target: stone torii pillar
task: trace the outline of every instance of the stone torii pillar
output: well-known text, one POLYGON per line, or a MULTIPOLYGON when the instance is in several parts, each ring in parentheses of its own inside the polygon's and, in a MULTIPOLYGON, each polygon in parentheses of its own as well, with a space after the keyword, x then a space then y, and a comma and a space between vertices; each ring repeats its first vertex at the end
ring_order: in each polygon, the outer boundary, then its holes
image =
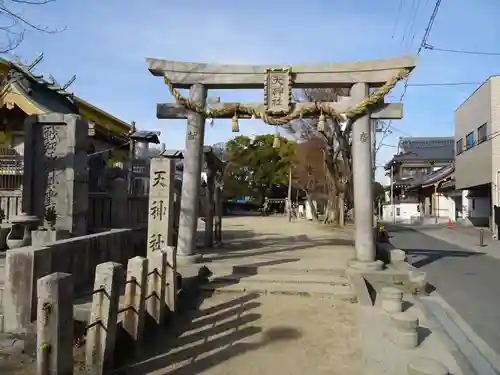
POLYGON ((223 162, 213 153, 213 148, 209 146, 203 147, 204 158, 206 165, 207 183, 205 199, 206 199, 205 204, 206 212, 205 216, 206 220, 204 241, 205 247, 209 248, 213 247, 214 243, 220 241, 220 211, 217 206, 220 199, 219 188, 216 184, 216 179, 217 173, 223 169, 223 162), (214 229, 214 224, 215 226, 215 232, 214 229))
MULTIPOLYGON (((200 181, 202 144, 205 118, 209 115, 219 118, 249 118, 256 115, 271 125, 282 125, 300 117, 318 117, 320 113, 317 103, 292 103, 291 88, 316 88, 351 87, 351 97, 341 97, 335 102, 321 102, 321 113, 337 119, 343 115, 354 120, 353 129, 353 164, 356 226, 355 233, 355 258, 349 266, 362 270, 380 269, 382 263, 375 261, 375 239, 373 233, 373 210, 371 134, 370 119, 402 119, 402 104, 385 103, 383 97, 397 82, 414 68, 418 58, 411 56, 397 58, 323 65, 255 66, 212 65, 204 63, 191 63, 147 58, 150 71, 154 76, 162 76, 178 103, 157 104, 157 115, 158 119, 188 119, 188 132, 186 144, 186 158, 189 162, 184 174, 182 205, 187 213, 197 212, 196 194, 200 181), (235 103, 224 103, 205 108, 206 89, 230 89, 264 89, 264 103, 245 104, 235 103), (178 92, 178 88, 190 88, 190 102, 178 92), (371 88, 381 88, 377 95, 369 93, 371 88), (369 107, 360 106, 368 98, 369 107)), ((186 235, 179 235, 179 255, 191 255, 194 248, 186 235)), ((189 220, 189 229, 197 223, 189 220)), ((181 225, 188 220, 183 221, 181 215, 181 225)))
MULTIPOLYGON (((199 210, 199 200, 201 183, 201 179, 205 125, 205 116, 190 110, 187 119, 188 119, 186 140, 184 158, 184 164, 180 207, 179 228, 177 247, 177 262, 181 264, 195 263, 200 257, 195 253, 196 242, 195 243, 199 210)), ((190 100, 202 107, 206 105, 207 90, 203 84, 193 84, 190 88, 190 100)))

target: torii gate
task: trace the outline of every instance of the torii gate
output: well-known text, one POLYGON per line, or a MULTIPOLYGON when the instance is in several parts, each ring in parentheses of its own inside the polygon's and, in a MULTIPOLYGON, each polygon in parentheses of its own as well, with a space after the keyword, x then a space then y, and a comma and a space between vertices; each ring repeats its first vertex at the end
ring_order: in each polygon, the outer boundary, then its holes
POLYGON ((205 125, 206 118, 233 118, 233 124, 240 118, 259 118, 270 125, 285 125, 296 118, 320 116, 320 120, 329 117, 337 121, 354 121, 352 131, 355 228, 355 260, 351 261, 350 266, 362 270, 379 270, 383 264, 375 260, 375 241, 373 229, 373 195, 372 182, 371 119, 401 119, 403 115, 402 104, 388 104, 384 102, 385 95, 401 80, 407 77, 416 65, 417 58, 413 56, 386 59, 321 65, 263 66, 227 65, 182 62, 148 58, 149 70, 153 75, 163 77, 177 103, 157 104, 157 119, 187 119, 187 134, 186 138, 183 182, 177 251, 179 262, 195 262, 198 258, 194 248, 198 213, 198 204, 205 125), (264 104, 224 103, 206 107, 207 89, 264 89, 264 104), (351 96, 335 102, 303 103, 292 103, 292 88, 349 87, 351 96), (190 89, 189 99, 183 97, 179 92, 179 88, 190 89), (370 88, 377 88, 371 93, 370 88))

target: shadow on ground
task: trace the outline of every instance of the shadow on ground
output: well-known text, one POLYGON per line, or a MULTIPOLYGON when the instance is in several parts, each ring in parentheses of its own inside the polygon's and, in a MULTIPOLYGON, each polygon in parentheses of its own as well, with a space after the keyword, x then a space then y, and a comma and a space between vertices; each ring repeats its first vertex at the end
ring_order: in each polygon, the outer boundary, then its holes
POLYGON ((254 311, 261 305, 258 301, 259 293, 249 293, 220 304, 204 308, 200 307, 204 299, 209 298, 211 293, 193 292, 197 295, 184 295, 184 305, 166 329, 158 332, 152 337, 145 341, 142 350, 142 354, 137 360, 114 372, 115 374, 126 375, 146 374, 153 371, 158 375, 190 375, 199 374, 206 370, 232 358, 257 349, 274 342, 295 339, 301 335, 299 331, 291 327, 282 326, 263 331, 258 322, 262 315, 254 311))
POLYGON ((224 246, 217 248, 204 248, 200 250, 205 256, 207 262, 228 259, 246 257, 250 255, 255 256, 311 248, 321 246, 354 246, 354 241, 349 239, 327 238, 313 240, 304 234, 299 234, 295 236, 286 236, 276 233, 271 233, 259 238, 259 234, 251 230, 224 230, 224 246))
POLYGON ((416 268, 420 268, 444 258, 463 258, 482 255, 486 253, 464 250, 456 250, 457 246, 422 233, 409 226, 389 225, 385 227, 389 233, 389 243, 394 247, 405 251, 409 263, 416 268))

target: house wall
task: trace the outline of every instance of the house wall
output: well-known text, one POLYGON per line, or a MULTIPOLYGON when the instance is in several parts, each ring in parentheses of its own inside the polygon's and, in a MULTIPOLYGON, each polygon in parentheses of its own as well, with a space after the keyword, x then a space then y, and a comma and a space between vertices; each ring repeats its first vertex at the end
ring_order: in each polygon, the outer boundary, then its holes
POLYGON ((461 139, 465 143, 466 135, 473 131, 474 136, 474 146, 469 149, 456 149, 455 166, 455 174, 456 188, 460 190, 469 188, 473 186, 491 183, 492 179, 492 150, 493 142, 487 141, 477 144, 477 128, 484 124, 487 124, 487 134, 491 134, 498 129, 498 123, 492 121, 492 94, 493 78, 491 78, 479 88, 455 111, 455 143, 461 139))
POLYGON ((467 132, 474 131, 475 142, 473 147, 456 156, 456 188, 471 190, 480 185, 487 185, 489 189, 488 197, 475 197, 475 204, 478 208, 471 210, 471 197, 468 198, 469 213, 474 214, 469 218, 477 225, 488 225, 492 226, 493 220, 492 214, 494 205, 500 205, 500 191, 498 185, 500 185, 500 139, 497 135, 500 130, 500 76, 491 77, 458 108, 455 113, 455 140, 466 136, 467 132), (487 124, 487 140, 477 145, 477 128, 483 124, 487 124), (487 201, 489 206, 485 206, 487 201))
POLYGON ((490 199, 487 197, 469 197, 468 200, 468 217, 476 219, 479 218, 488 218, 490 214, 490 199))
POLYGON ((384 205, 382 209, 382 221, 393 222, 395 216, 395 223, 409 224, 413 223, 414 219, 420 216, 420 214, 418 211, 418 203, 400 203, 393 206, 389 204, 384 205), (394 210, 394 216, 392 215, 394 210))

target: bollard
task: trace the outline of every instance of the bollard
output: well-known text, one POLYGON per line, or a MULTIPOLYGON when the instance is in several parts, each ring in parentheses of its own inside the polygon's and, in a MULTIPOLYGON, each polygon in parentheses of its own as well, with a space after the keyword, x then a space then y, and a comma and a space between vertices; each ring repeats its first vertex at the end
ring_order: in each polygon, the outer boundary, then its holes
POLYGON ((38 295, 37 308, 37 375, 69 375, 73 374, 73 352, 72 348, 73 338, 73 279, 72 275, 65 273, 54 273, 41 278, 37 282, 37 291, 38 295))
POLYGON ((394 340, 400 347, 405 349, 409 349, 417 347, 419 343, 418 332, 418 325, 419 323, 418 318, 407 312, 399 312, 391 314, 391 323, 394 329, 394 340))
POLYGON ((449 375, 449 371, 444 365, 437 361, 429 358, 414 358, 409 361, 407 368, 407 375, 449 375))
POLYGON ((166 252, 162 250, 158 250, 153 252, 149 257, 148 288, 146 304, 146 308, 148 313, 157 324, 164 323, 166 311, 165 295, 166 297, 166 283, 167 261, 167 256, 166 252))
POLYGON ((100 263, 96 268, 94 290, 92 301, 91 314, 87 334, 85 357, 85 361, 87 372, 93 375, 101 375, 111 370, 113 366, 115 344, 117 325, 117 318, 119 305, 120 285, 124 282, 123 277, 123 265, 113 262, 100 263))
POLYGON ((136 257, 129 259, 127 267, 127 274, 125 292, 125 308, 123 320, 123 327, 128 334, 132 337, 137 344, 143 336, 145 323, 145 300, 147 288, 148 270, 148 259, 137 255, 136 257))
POLYGON ((402 312, 402 303, 403 293, 400 289, 393 287, 383 287, 380 294, 381 296, 381 308, 387 312, 391 313, 398 312, 402 312))
POLYGON ((480 247, 483 247, 484 245, 484 229, 480 229, 479 234, 479 243, 480 247))

